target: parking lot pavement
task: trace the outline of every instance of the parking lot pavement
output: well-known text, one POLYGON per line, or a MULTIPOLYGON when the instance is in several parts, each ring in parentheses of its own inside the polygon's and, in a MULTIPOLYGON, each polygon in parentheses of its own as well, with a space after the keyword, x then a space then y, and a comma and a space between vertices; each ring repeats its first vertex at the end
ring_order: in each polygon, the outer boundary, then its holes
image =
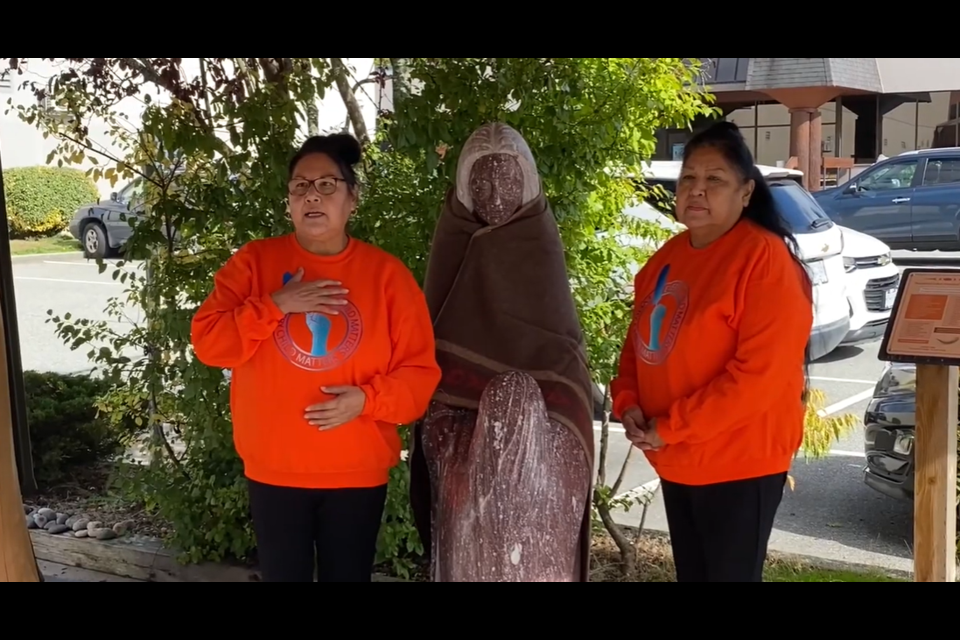
MULTIPOLYGON (((76 319, 86 318, 96 320, 107 319, 104 312, 111 298, 122 297, 126 287, 113 279, 114 263, 101 275, 95 261, 88 261, 73 255, 63 256, 43 256, 14 259, 13 266, 22 360, 24 370, 52 371, 62 373, 73 373, 90 370, 92 366, 87 356, 90 348, 83 348, 73 351, 56 336, 47 312, 51 309, 58 315, 69 313, 76 319)), ((115 327, 122 330, 143 319, 138 308, 127 306, 127 320, 111 323, 115 327)), ((129 265, 124 268, 128 271, 137 267, 129 265)))

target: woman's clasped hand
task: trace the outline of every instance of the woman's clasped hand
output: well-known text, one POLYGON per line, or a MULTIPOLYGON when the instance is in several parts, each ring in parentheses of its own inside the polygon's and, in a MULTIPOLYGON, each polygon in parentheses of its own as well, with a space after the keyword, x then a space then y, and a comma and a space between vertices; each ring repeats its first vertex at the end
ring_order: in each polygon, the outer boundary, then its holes
POLYGON ((628 438, 636 447, 644 451, 657 451, 665 445, 658 435, 656 427, 656 420, 647 421, 640 407, 634 406, 623 413, 622 422, 628 438))

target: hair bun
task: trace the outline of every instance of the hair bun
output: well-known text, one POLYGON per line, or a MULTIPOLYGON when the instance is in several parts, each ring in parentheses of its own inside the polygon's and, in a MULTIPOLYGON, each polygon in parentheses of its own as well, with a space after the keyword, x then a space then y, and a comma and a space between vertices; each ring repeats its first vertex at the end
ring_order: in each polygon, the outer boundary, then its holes
POLYGON ((362 158, 362 149, 358 140, 352 135, 345 133, 331 134, 327 137, 330 145, 334 148, 342 161, 352 166, 358 164, 362 158))

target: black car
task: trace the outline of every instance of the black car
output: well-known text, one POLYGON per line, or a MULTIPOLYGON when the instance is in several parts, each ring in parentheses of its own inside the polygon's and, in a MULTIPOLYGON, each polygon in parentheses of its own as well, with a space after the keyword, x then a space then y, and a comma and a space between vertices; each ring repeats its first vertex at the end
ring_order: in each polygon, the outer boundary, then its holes
MULTIPOLYGON (((865 473, 865 482, 869 487, 894 498, 912 500, 915 492, 914 485, 915 470, 914 451, 916 416, 916 364, 890 363, 886 368, 876 388, 865 415, 865 451, 867 462, 865 473)), ((958 503, 958 517, 960 517, 960 503, 958 503)), ((960 441, 958 441, 958 453, 960 453, 960 441)))
POLYGON ((143 181, 138 179, 131 182, 120 191, 111 194, 110 200, 81 206, 76 212, 69 226, 70 234, 81 243, 86 258, 95 259, 107 258, 120 253, 133 232, 132 224, 136 224, 142 211, 143 199, 143 181))
POLYGON ((916 366, 912 364, 891 363, 887 365, 877 385, 864 417, 866 467, 864 471, 864 481, 869 487, 888 496, 900 499, 912 500, 914 495, 914 447, 916 416, 916 366))

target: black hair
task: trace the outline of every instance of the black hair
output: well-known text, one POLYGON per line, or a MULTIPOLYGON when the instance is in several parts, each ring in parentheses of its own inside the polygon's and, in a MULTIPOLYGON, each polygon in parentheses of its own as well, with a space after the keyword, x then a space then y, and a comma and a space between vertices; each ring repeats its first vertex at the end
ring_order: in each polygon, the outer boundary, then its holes
POLYGON ((359 141, 350 134, 342 133, 323 136, 315 136, 308 138, 290 160, 289 167, 289 177, 293 178, 297 165, 306 157, 316 154, 322 154, 327 156, 336 163, 342 174, 344 180, 352 191, 359 185, 355 167, 362 160, 362 150, 359 141))
MULTIPOLYGON (((737 125, 731 122, 722 121, 714 124, 693 136, 684 149, 684 162, 688 161, 692 154, 700 149, 711 148, 721 153, 734 168, 744 181, 753 180, 756 184, 748 204, 743 211, 742 216, 785 241, 791 250, 791 256, 798 265, 805 282, 806 293, 813 304, 813 286, 806 267, 802 260, 798 242, 780 212, 769 186, 755 163, 754 158, 737 125)), ((809 379, 810 346, 808 341, 805 360, 806 381, 803 396, 804 402, 808 399, 809 379)))

